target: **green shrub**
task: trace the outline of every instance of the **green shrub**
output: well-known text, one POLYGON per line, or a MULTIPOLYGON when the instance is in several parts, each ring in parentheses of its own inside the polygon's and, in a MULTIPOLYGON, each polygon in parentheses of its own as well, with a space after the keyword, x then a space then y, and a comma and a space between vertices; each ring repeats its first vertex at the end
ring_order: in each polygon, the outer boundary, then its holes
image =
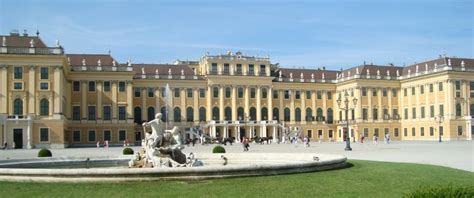
POLYGON ((474 186, 472 187, 454 187, 450 185, 445 187, 441 186, 423 186, 408 194, 404 197, 411 198, 435 198, 454 197, 474 197, 474 186))
POLYGON ((215 153, 226 153, 225 148, 221 146, 217 145, 219 146, 216 146, 214 147, 212 152, 215 153))
POLYGON ((123 155, 133 155, 134 154, 134 150, 131 148, 127 147, 123 149, 123 155))
POLYGON ((41 149, 38 153, 38 157, 52 157, 52 154, 50 150, 48 149, 43 149, 45 148, 41 149))

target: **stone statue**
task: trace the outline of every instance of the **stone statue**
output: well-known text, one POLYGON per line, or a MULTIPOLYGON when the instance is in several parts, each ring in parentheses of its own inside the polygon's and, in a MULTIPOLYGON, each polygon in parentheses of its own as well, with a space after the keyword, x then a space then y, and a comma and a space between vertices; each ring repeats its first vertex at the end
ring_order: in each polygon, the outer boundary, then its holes
POLYGON ((461 67, 464 68, 465 66, 465 62, 463 61, 465 60, 461 61, 461 67))
POLYGON ((436 62, 434 64, 435 69, 436 67, 437 69, 437 65, 438 66, 436 62))
POLYGON ((36 47, 33 45, 35 44, 33 39, 31 39, 30 42, 30 47, 32 48, 36 47))
POLYGON ((2 46, 5 47, 6 45, 6 38, 7 37, 3 36, 2 41, 2 46))
POLYGON ((156 69, 155 72, 156 75, 160 74, 159 73, 158 69, 156 69))
POLYGON ((132 65, 131 66, 131 61, 132 60, 128 59, 127 64, 130 68, 132 65))
POLYGON ((370 71, 371 70, 367 69, 367 76, 370 76, 370 71))
POLYGON ((322 75, 322 80, 325 80, 325 76, 323 72, 322 75))
POLYGON ((293 75, 291 71, 290 73, 290 79, 294 78, 293 77, 293 75))
POLYGON ((168 69, 168 74, 171 75, 172 75, 171 68, 168 69))
POLYGON ((356 71, 357 76, 359 73, 359 68, 357 66, 356 71))
POLYGON ((451 66, 451 59, 448 59, 448 66, 451 66))
POLYGON ((82 61, 82 65, 85 66, 86 66, 86 61, 83 57, 82 61))
POLYGON ((56 47, 60 47, 60 43, 59 40, 56 40, 56 47))
POLYGON ((419 67, 420 66, 416 65, 416 73, 420 72, 419 71, 419 67))
POLYGON ((144 67, 142 67, 141 70, 141 71, 144 76, 145 72, 144 67))
POLYGON ((304 79, 304 74, 302 72, 300 75, 301 80, 302 79, 304 79))
POLYGON ((98 66, 101 66, 101 61, 100 58, 97 62, 98 66))
POLYGON ((411 70, 409 69, 408 71, 408 75, 410 75, 411 74, 411 70))
POLYGON ((194 72, 194 76, 198 75, 197 74, 197 70, 195 69, 192 71, 194 72))
POLYGON ((388 69, 387 71, 386 74, 387 72, 387 77, 390 77, 390 71, 388 69))
POLYGON ((428 64, 425 64, 425 71, 428 71, 428 64))
POLYGON ((314 79, 314 73, 311 74, 311 79, 314 79))
POLYGON ((399 70, 396 70, 396 74, 398 78, 400 75, 399 70))
POLYGON ((380 72, 381 71, 377 70, 377 76, 380 76, 380 72))
POLYGON ((185 70, 181 69, 181 76, 184 76, 184 71, 185 70))
POLYGON ((279 74, 279 78, 282 78, 282 73, 280 69, 279 74))
POLYGON ((116 67, 116 63, 114 59, 112 62, 113 67, 116 67))

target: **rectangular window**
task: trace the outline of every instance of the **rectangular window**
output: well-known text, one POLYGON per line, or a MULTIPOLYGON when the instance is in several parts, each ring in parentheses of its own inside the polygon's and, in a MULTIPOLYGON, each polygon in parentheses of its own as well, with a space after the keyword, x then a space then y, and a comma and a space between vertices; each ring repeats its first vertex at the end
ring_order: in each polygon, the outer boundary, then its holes
POLYGON ((163 88, 159 91, 161 92, 161 97, 164 97, 162 98, 166 97, 166 90, 167 89, 163 88))
POLYGON ((134 91, 134 97, 140 97, 141 95, 141 88, 135 88, 134 91))
POLYGON ((73 142, 80 142, 81 140, 81 132, 79 131, 73 131, 73 142))
POLYGON ((471 81, 470 84, 470 98, 474 98, 474 81, 471 81))
POLYGON ((404 128, 404 135, 406 138, 407 134, 407 128, 404 128))
POLYGON ((230 87, 226 87, 225 90, 225 96, 226 98, 230 98, 231 96, 231 88, 230 87))
POLYGON ((266 65, 260 65, 259 75, 261 76, 265 76, 266 72, 266 65))
POLYGON ((384 128, 384 135, 389 134, 390 134, 390 132, 389 128, 384 128))
POLYGON ((249 68, 248 75, 254 75, 254 65, 253 64, 249 64, 248 66, 249 68))
POLYGON ((14 79, 22 79, 23 69, 22 67, 14 67, 14 79))
POLYGON ((200 98, 204 98, 205 96, 205 89, 201 88, 200 87, 199 92, 200 98))
POLYGON ((242 73, 242 64, 237 64, 236 67, 236 74, 241 75, 242 73))
POLYGON ((284 93, 284 99, 289 99, 290 95, 290 94, 289 90, 285 90, 284 93))
POLYGON ((415 95, 415 87, 412 87, 411 93, 413 94, 411 95, 415 95))
POLYGON ((441 103, 441 105, 439 105, 439 111, 440 115, 444 115, 444 107, 441 103))
POLYGON ((404 96, 407 96, 407 88, 404 88, 404 96))
POLYGON ((45 67, 41 67, 40 70, 40 79, 44 80, 49 79, 49 68, 45 67))
MULTIPOLYGON (((328 138, 332 139, 333 137, 333 130, 328 130, 328 138)), ((321 134, 321 136, 322 136, 322 135, 321 134)))
POLYGON ((383 89, 382 94, 383 92, 383 97, 387 97, 387 89, 383 89))
POLYGON ((174 97, 180 97, 180 89, 178 88, 174 88, 174 97))
POLYGON ((319 99, 317 100, 322 99, 322 95, 321 91, 317 91, 317 99, 319 99))
POLYGON ((148 97, 154 97, 154 88, 147 88, 148 97))
POLYGON ((378 109, 374 108, 373 111, 373 119, 376 120, 378 119, 378 109))
POLYGON ((230 64, 226 63, 225 62, 223 70, 223 74, 229 74, 229 65, 230 64))
POLYGON ((372 89, 372 96, 377 96, 377 91, 374 87, 374 89, 372 89))
POLYGON ((397 97, 397 89, 392 89, 392 97, 397 97))
POLYGON ((462 136, 463 134, 463 126, 459 125, 461 126, 458 126, 458 136, 462 136))
POLYGON ((40 128, 40 142, 48 142, 49 140, 49 129, 47 128, 40 128))
POLYGON ((48 90, 49 88, 49 83, 43 82, 41 83, 40 84, 40 90, 48 90))
POLYGON ((89 131, 88 132, 88 141, 91 142, 95 142, 96 140, 96 135, 95 131, 91 130, 89 131))
POLYGON ((80 91, 80 82, 78 81, 73 81, 73 91, 77 91, 76 92, 80 91))
POLYGON ((73 120, 81 120, 80 110, 80 106, 73 106, 73 120))
POLYGON ((126 131, 124 130, 119 130, 119 141, 123 141, 126 140, 126 131))
POLYGON ((211 74, 217 74, 217 69, 218 71, 217 67, 217 63, 212 63, 211 66, 211 74))
POLYGON ((96 106, 88 106, 88 120, 96 120, 96 106))
POLYGON ((434 136, 434 128, 432 127, 430 127, 430 136, 434 136))
POLYGON ((362 116, 363 120, 368 120, 368 112, 367 108, 363 108, 362 111, 362 116))
POLYGON ((192 98, 193 96, 193 90, 190 88, 188 88, 187 91, 187 96, 188 98, 192 98))
POLYGON ((111 139, 111 131, 109 130, 104 130, 103 133, 103 139, 104 137, 103 141, 109 141, 110 143, 111 139))
POLYGON ((434 105, 431 105, 430 108, 430 117, 433 118, 434 118, 435 114, 435 110, 434 105))
POLYGON ((412 136, 415 136, 416 134, 416 128, 413 127, 412 130, 412 136))
POLYGON ((409 115, 408 117, 408 108, 405 108, 404 111, 404 119, 408 119, 409 115))
POLYGON ((364 136, 364 137, 368 137, 369 135, 369 129, 368 128, 364 128, 363 132, 364 136))
POLYGON ((420 130, 420 136, 424 136, 424 127, 421 127, 420 130))
POLYGON ((461 84, 461 81, 455 81, 455 90, 457 91, 461 89, 461 86, 460 88, 461 84))
POLYGON ((332 100, 332 94, 329 90, 329 92, 327 92, 327 98, 328 100, 332 100))
POLYGON ((311 91, 306 91, 306 99, 311 99, 311 91))
POLYGON ((421 118, 425 118, 425 107, 421 107, 421 118))
POLYGON ((109 106, 103 106, 103 111, 104 117, 103 115, 103 120, 111 120, 111 107, 109 106))
POLYGON ((388 109, 384 108, 383 111, 383 119, 388 120, 389 118, 389 114, 388 109))
POLYGON ((214 87, 213 90, 213 96, 214 98, 218 98, 219 96, 219 91, 217 87, 214 87))
POLYGON ((394 128, 394 136, 397 137, 399 136, 399 128, 394 128))
POLYGON ((420 88, 420 94, 424 94, 424 85, 421 85, 420 88))
POLYGON ((429 84, 429 92, 432 93, 433 93, 434 89, 434 88, 433 84, 429 84))
POLYGON ((438 86, 439 91, 443 91, 443 84, 444 83, 440 82, 439 81, 438 86))
POLYGON ((119 82, 119 92, 125 92, 125 82, 119 82))
POLYGON ((380 137, 379 136, 379 129, 378 128, 374 128, 374 136, 380 137))
POLYGON ((312 138, 312 130, 307 130, 307 134, 308 138, 312 138))
POLYGON ((278 90, 274 90, 272 93, 273 95, 273 99, 278 99, 278 90))
POLYGON ((416 107, 413 107, 412 110, 412 119, 416 119, 416 107))
POLYGON ((256 93, 255 88, 251 88, 250 91, 250 98, 255 98, 256 97, 256 93))
POLYGON ((398 110, 399 109, 392 109, 392 118, 395 119, 399 119, 398 110))
POLYGON ((262 98, 265 99, 266 99, 268 94, 267 95, 267 90, 268 89, 264 88, 262 90, 262 98))
POLYGON ((295 99, 301 99, 300 95, 300 91, 295 91, 295 99))
POLYGON ((109 92, 111 89, 111 85, 109 81, 104 81, 103 84, 104 88, 104 92, 109 92))
POLYGON ((23 87, 23 83, 19 82, 14 82, 14 89, 17 90, 22 90, 23 89, 22 85, 23 87))
POLYGON ((238 90, 238 98, 243 98, 244 92, 243 88, 239 87, 238 90))
POLYGON ((88 85, 89 89, 89 92, 95 92, 96 87, 95 82, 96 81, 89 81, 88 85))
POLYGON ((119 107, 119 113, 118 111, 119 115, 119 120, 126 120, 126 107, 124 106, 119 106, 118 109, 119 107))

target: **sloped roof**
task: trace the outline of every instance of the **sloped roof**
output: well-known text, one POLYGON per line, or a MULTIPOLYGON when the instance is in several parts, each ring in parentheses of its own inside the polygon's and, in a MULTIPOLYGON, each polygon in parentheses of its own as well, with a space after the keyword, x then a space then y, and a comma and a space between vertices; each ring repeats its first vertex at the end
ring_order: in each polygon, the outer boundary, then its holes
MULTIPOLYGON (((83 60, 85 61, 85 65, 88 66, 98 66, 98 62, 100 59, 101 65, 102 66, 113 66, 113 62, 114 60, 117 67, 122 66, 116 61, 114 59, 111 55, 107 54, 68 54, 66 55, 69 61, 71 66, 83 66, 83 60)), ((123 65, 126 66, 126 65, 127 64, 123 65)))
POLYGON ((281 77, 284 78, 290 78, 291 73, 294 79, 301 79, 301 74, 303 74, 303 78, 306 79, 311 79, 312 74, 314 74, 314 78, 317 80, 321 80, 322 78, 323 72, 324 74, 325 80, 335 80, 338 72, 336 71, 330 70, 326 70, 306 69, 301 69, 285 68, 281 68, 277 70, 276 70, 274 74, 275 77, 279 78, 280 76, 280 70, 281 72, 281 77))
POLYGON ((30 36, 12 35, 4 35, 6 36, 1 36, 2 38, 0 38, 0 45, 3 44, 3 37, 5 40, 6 47, 25 47, 29 48, 31 46, 30 43, 32 39, 34 43, 34 47, 42 48, 46 48, 47 47, 43 41, 42 42, 41 38, 34 36, 30 36))
POLYGON ((143 67, 143 72, 148 75, 155 75, 157 70, 158 71, 158 75, 169 75, 169 71, 171 68, 171 75, 181 75, 181 70, 183 70, 183 74, 187 76, 190 75, 194 75, 194 71, 187 65, 164 64, 163 64, 132 64, 134 74, 142 74, 142 69, 143 67))

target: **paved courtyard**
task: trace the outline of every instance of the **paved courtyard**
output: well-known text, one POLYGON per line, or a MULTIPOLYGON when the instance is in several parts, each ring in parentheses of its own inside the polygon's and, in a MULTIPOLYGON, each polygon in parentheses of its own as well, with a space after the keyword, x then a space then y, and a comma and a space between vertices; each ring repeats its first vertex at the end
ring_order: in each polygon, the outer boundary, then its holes
MULTIPOLYGON (((455 168, 474 172, 474 141, 432 142, 420 142, 404 141, 402 142, 392 142, 388 144, 380 142, 376 145, 369 142, 363 144, 357 143, 351 143, 352 151, 344 151, 345 143, 335 142, 324 142, 320 144, 316 142, 311 142, 311 147, 305 147, 301 144, 268 144, 270 145, 251 144, 249 152, 254 153, 282 152, 289 153, 319 153, 344 155, 351 159, 397 162, 403 162, 427 164, 437 165, 455 168)), ((110 148, 79 148, 57 149, 52 150, 53 156, 57 157, 66 156, 85 156, 92 157, 121 155, 122 147, 112 147, 110 148)), ((28 149, 20 149, 18 150, 0 150, 0 160, 36 157, 38 149, 26 150, 28 149)), ((185 147, 184 152, 207 153, 211 152, 213 145, 200 145, 185 147)), ((225 146, 227 152, 243 152, 241 143, 225 146)), ((133 149, 139 150, 138 146, 133 149)))

